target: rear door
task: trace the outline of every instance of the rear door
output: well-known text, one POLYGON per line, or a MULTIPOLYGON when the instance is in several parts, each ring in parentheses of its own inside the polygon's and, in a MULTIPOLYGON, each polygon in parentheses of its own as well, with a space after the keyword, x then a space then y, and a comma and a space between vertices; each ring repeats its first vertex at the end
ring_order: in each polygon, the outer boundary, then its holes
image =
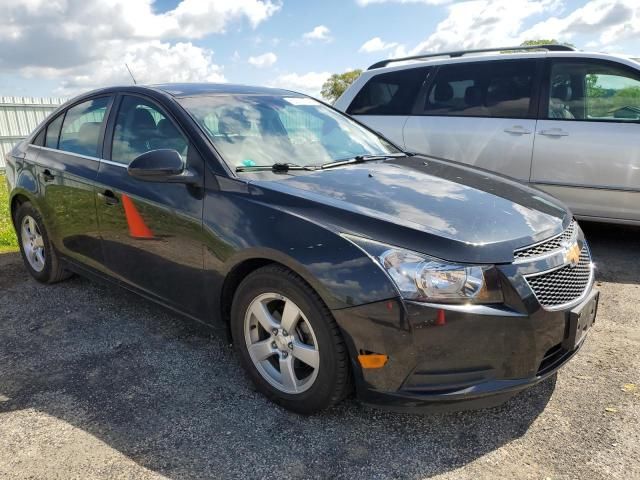
POLYGON ((537 80, 540 76, 542 65, 538 59, 519 59, 517 60, 480 61, 442 65, 420 94, 412 116, 407 121, 404 128, 405 149, 469 164, 487 169, 525 181, 529 181, 537 108, 537 80))
POLYGON ((353 99, 346 112, 376 131, 388 138, 399 146, 404 147, 403 128, 413 107, 416 98, 431 68, 412 68, 378 74, 369 79, 353 99))
POLYGON ((48 231, 57 250, 69 259, 100 269, 102 268, 102 253, 97 223, 94 190, 100 159, 106 116, 114 97, 107 95, 83 101, 60 113, 49 122, 44 133, 44 143, 37 158, 38 177, 44 200, 42 208, 48 231))
POLYGON ((166 110, 149 98, 136 95, 124 95, 118 99, 119 107, 110 118, 105 151, 105 160, 101 163, 97 180, 99 185, 96 198, 99 223, 106 265, 110 274, 138 290, 186 313, 198 315, 203 311, 205 295, 203 277, 203 234, 202 225, 203 189, 186 184, 145 182, 129 176, 126 166, 139 155, 153 149, 173 149, 178 151, 189 168, 201 175, 203 174, 203 160, 176 123, 166 110))
POLYGON ((605 60, 553 58, 549 60, 549 71, 547 75, 536 135, 531 182, 562 200, 579 216, 640 221, 640 72, 622 64, 605 60))

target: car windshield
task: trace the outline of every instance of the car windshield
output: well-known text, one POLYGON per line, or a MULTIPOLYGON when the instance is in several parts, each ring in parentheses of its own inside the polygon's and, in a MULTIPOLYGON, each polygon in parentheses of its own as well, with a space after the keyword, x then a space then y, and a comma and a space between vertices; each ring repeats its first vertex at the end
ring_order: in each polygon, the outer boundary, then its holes
POLYGON ((233 168, 243 167, 249 170, 253 166, 268 166, 285 163, 303 166, 315 166, 360 156, 393 154, 400 152, 393 145, 340 113, 311 98, 293 94, 289 96, 265 95, 228 95, 198 96, 179 99, 184 108, 191 114, 207 134, 226 162, 233 168))

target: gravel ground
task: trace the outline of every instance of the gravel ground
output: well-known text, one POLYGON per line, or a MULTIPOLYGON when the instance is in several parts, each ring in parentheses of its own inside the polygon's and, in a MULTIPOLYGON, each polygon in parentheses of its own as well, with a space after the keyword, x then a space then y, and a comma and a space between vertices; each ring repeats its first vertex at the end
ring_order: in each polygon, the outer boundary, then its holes
POLYGON ((274 406, 257 393, 240 370, 229 346, 206 329, 124 291, 99 285, 80 278, 46 288, 29 279, 17 254, 0 254, 0 479, 183 478, 396 478, 493 479, 497 478, 552 479, 640 479, 640 391, 633 387, 640 384, 640 229, 595 225, 586 225, 598 267, 598 283, 602 293, 599 317, 583 349, 557 376, 517 396, 502 407, 480 411, 426 416, 397 414, 365 409, 352 400, 318 416, 301 417, 274 406))

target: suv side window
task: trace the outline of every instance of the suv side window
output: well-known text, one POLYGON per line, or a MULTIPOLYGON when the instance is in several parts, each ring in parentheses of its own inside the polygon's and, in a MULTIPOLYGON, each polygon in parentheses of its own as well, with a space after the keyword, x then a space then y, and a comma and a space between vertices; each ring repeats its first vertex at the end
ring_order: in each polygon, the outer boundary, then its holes
POLYGON ((127 165, 138 156, 150 150, 163 149, 172 149, 177 151, 185 160, 187 155, 188 142, 186 138, 177 128, 174 124, 158 106, 140 97, 132 96, 124 96, 119 109, 115 125, 111 155, 111 160, 127 165))
POLYGON ((372 77, 362 88, 355 97, 347 110, 347 114, 358 115, 410 115, 418 93, 429 72, 430 68, 414 68, 379 74, 372 77))
POLYGON ((535 113, 531 100, 533 93, 536 74, 536 60, 506 60, 508 61, 472 62, 461 64, 443 65, 439 69, 425 96, 423 115, 487 117, 506 118, 535 118, 535 113))
POLYGON ((634 73, 621 67, 617 67, 609 63, 576 61, 578 62, 554 61, 551 69, 547 118, 552 119, 602 121, 629 122, 640 122, 640 75, 634 73))
POLYGON ((64 151, 92 157, 98 157, 101 149, 99 144, 101 128, 110 99, 110 97, 100 97, 79 104, 69 109, 64 117, 58 145, 59 149, 64 151))

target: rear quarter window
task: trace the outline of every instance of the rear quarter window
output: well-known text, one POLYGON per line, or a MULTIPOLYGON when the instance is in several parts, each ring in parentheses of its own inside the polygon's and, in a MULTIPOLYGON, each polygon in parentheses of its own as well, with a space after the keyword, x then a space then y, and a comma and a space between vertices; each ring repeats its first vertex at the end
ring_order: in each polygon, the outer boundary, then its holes
POLYGON ((415 68, 374 75, 357 94, 347 110, 347 114, 358 115, 410 115, 417 96, 429 72, 430 68, 415 68))

